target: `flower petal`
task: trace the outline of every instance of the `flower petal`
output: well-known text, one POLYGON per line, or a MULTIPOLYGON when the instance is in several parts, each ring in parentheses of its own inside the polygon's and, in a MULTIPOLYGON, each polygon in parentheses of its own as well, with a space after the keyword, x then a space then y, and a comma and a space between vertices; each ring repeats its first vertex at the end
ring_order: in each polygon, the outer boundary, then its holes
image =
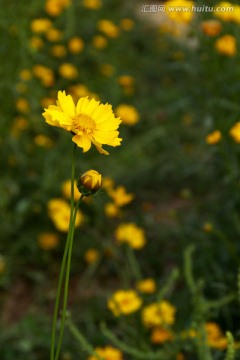
POLYGON ((58 98, 57 105, 61 108, 63 112, 71 116, 75 115, 76 112, 75 105, 74 103, 71 95, 66 95, 65 91, 61 92, 62 91, 58 91, 58 98))
POLYGON ((84 135, 75 135, 72 139, 72 141, 76 143, 79 147, 83 148, 83 152, 87 152, 91 147, 91 142, 88 136, 84 135))

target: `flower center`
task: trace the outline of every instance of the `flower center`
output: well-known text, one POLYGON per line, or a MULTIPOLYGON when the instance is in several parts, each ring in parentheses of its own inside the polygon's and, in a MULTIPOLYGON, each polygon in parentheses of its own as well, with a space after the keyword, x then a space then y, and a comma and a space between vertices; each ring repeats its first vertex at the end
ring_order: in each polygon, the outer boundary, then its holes
POLYGON ((92 118, 90 116, 83 114, 78 114, 74 116, 72 120, 73 120, 72 125, 72 131, 76 134, 82 133, 91 134, 95 129, 96 125, 92 118))

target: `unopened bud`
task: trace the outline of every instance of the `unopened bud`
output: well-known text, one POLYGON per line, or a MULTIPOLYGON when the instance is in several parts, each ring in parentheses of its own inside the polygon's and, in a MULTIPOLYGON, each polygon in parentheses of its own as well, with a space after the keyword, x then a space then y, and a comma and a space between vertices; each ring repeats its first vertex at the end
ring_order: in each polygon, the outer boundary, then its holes
POLYGON ((89 170, 80 176, 77 183, 78 190, 81 191, 79 192, 85 196, 88 196, 93 194, 97 192, 101 186, 102 184, 102 175, 100 174, 95 170, 89 170))

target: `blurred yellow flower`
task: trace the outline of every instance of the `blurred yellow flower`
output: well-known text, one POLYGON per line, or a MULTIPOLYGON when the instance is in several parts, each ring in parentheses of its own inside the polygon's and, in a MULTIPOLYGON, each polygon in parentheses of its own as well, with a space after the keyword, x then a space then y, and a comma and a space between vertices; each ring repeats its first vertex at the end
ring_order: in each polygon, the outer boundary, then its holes
POLYGON ((211 37, 217 36, 220 32, 222 28, 222 24, 217 20, 206 20, 201 23, 201 27, 204 34, 211 37))
POLYGON ((236 38, 233 36, 228 34, 219 38, 215 43, 215 48, 219 53, 230 57, 234 56, 237 52, 237 45, 236 38))
POLYGON ((165 300, 162 301, 157 303, 153 303, 145 307, 142 311, 142 320, 144 324, 146 327, 161 326, 171 325, 174 323, 175 319, 175 314, 176 310, 175 307, 165 300))
POLYGON ((155 280, 152 278, 148 278, 137 282, 136 286, 137 290, 143 293, 147 293, 150 294, 155 292, 157 288, 155 280))
POLYGON ((51 29, 48 29, 45 35, 48 41, 49 40, 51 42, 56 42, 61 40, 62 38, 62 31, 59 30, 54 28, 49 28, 51 29))
POLYGON ((108 307, 112 312, 114 316, 118 317, 122 315, 128 315, 135 312, 140 308, 142 304, 142 300, 134 290, 117 290, 108 301, 108 307))
POLYGON ((169 341, 173 340, 173 334, 171 330, 165 329, 161 327, 154 327, 151 333, 151 342, 155 344, 161 344, 167 341, 169 341))
POLYGON ((115 110, 115 112, 117 116, 121 117, 123 123, 129 125, 135 125, 139 120, 139 114, 135 107, 125 104, 120 104, 115 110))
POLYGON ((114 71, 114 67, 110 64, 103 64, 100 66, 100 70, 102 74, 109 77, 113 75, 114 71))
POLYGON ((45 18, 37 18, 39 19, 34 19, 31 23, 31 28, 32 32, 37 33, 43 33, 47 31, 52 26, 52 22, 49 19, 45 18))
POLYGON ((57 234, 53 233, 45 232, 47 233, 43 233, 38 236, 38 244, 41 249, 46 250, 50 250, 56 248, 59 244, 59 238, 57 234))
POLYGON ((118 207, 113 203, 109 203, 111 202, 107 203, 106 203, 104 207, 105 214, 109 217, 112 218, 118 217, 120 215, 120 211, 118 207))
POLYGON ((132 19, 128 18, 123 18, 120 22, 120 26, 123 30, 128 31, 129 31, 134 27, 135 23, 132 19))
POLYGON ((83 6, 89 9, 96 10, 94 9, 99 9, 102 5, 102 1, 100 0, 83 0, 83 6))
POLYGON ((84 44, 83 40, 79 37, 75 37, 77 36, 73 37, 69 40, 68 45, 69 51, 74 54, 80 53, 83 49, 84 48, 84 44))
POLYGON ((121 144, 121 138, 118 138, 119 133, 117 130, 121 120, 113 115, 111 104, 102 104, 93 99, 89 100, 88 97, 80 98, 76 107, 71 96, 66 94, 65 91, 59 91, 58 94, 57 106, 51 104, 45 111, 43 115, 46 121, 50 125, 60 127, 74 134, 72 141, 82 148, 84 152, 88 151, 93 143, 97 149, 102 154, 108 154, 108 152, 102 149, 102 145, 117 146, 121 144))
POLYGON ((118 27, 110 20, 106 19, 100 19, 97 24, 98 30, 99 30, 107 36, 111 38, 117 38, 119 35, 120 31, 118 27))
POLYGON ((52 46, 50 50, 51 55, 55 57, 60 58, 65 57, 67 53, 67 51, 64 45, 57 44, 57 45, 52 46))
POLYGON ((221 132, 218 130, 216 130, 214 131, 208 135, 206 137, 206 143, 209 144, 215 144, 219 142, 221 140, 222 136, 221 132))
POLYGON ((229 133, 232 138, 233 138, 236 143, 240 143, 240 121, 236 123, 235 123, 233 127, 230 129, 229 133))
MULTIPOLYGON (((61 187, 63 195, 68 199, 72 198, 71 197, 71 179, 65 181, 64 182, 61 187)), ((74 183, 74 200, 76 203, 79 199, 81 195, 78 189, 75 180, 74 183)))
POLYGON ((98 49, 103 49, 107 46, 108 42, 106 38, 104 36, 100 35, 95 35, 93 38, 92 42, 94 47, 98 49))
POLYGON ((21 79, 21 80, 26 81, 30 80, 32 78, 32 74, 30 70, 28 69, 24 69, 20 71, 19 76, 21 79))
POLYGON ((47 136, 42 134, 39 134, 34 137, 34 143, 38 146, 49 148, 53 146, 53 142, 52 139, 47 136))
POLYGON ((215 3, 214 13, 213 11, 214 16, 224 21, 233 21, 234 6, 235 5, 230 2, 226 1, 222 1, 216 4, 215 3))
POLYGON ((131 202, 134 198, 134 194, 130 193, 127 193, 125 187, 123 186, 118 186, 116 189, 108 190, 108 194, 113 200, 116 206, 121 207, 131 202))
POLYGON ((32 49, 37 50, 41 49, 44 45, 44 44, 41 38, 40 38, 36 36, 35 36, 31 38, 29 42, 29 45, 32 49))
POLYGON ((17 99, 16 103, 16 107, 18 111, 22 113, 26 113, 29 112, 29 102, 24 98, 21 98, 17 99))
MULTIPOLYGON (((111 346, 107 346, 103 348, 97 347, 95 350, 95 352, 104 360, 123 360, 123 356, 121 351, 111 346)), ((95 355, 88 357, 87 360, 98 360, 98 359, 95 355)))
POLYGON ((46 0, 45 6, 45 10, 49 15, 53 16, 57 16, 61 14, 64 10, 64 9, 68 7, 72 4, 72 0, 46 0))
POLYGON ((53 71, 49 68, 39 64, 38 64, 33 67, 32 71, 34 75, 35 76, 39 79, 44 86, 49 87, 53 85, 54 83, 54 75, 53 71))
POLYGON ((103 178, 102 188, 106 190, 106 191, 110 191, 113 190, 114 184, 114 180, 111 178, 106 176, 106 177, 103 178))
POLYGON ((116 240, 120 243, 127 243, 128 245, 134 249, 140 249, 145 245, 146 241, 144 231, 133 223, 125 223, 119 225, 116 230, 115 233, 116 240))
POLYGON ((15 118, 11 129, 11 135, 18 137, 21 133, 24 130, 29 127, 29 122, 24 118, 21 116, 19 116, 15 118))
POLYGON ((118 78, 118 82, 121 86, 126 87, 130 87, 134 85, 135 80, 133 76, 129 75, 120 75, 118 78))
MULTIPOLYGON (((57 229, 64 232, 68 232, 69 227, 70 213, 70 206, 66 201, 61 199, 56 198, 54 199, 49 200, 48 205, 48 214, 57 229)), ((76 227, 80 226, 83 222, 83 218, 84 220, 83 214, 82 214, 79 209, 77 213, 75 227, 76 227)))
POLYGON ((175 22, 180 23, 187 23, 191 22, 192 19, 194 14, 193 10, 194 2, 189 0, 169 0, 165 2, 165 8, 166 12, 165 12, 168 17, 175 22), (181 8, 181 11, 179 11, 179 8, 181 8))
POLYGON ((208 322, 205 324, 205 328, 207 336, 207 342, 209 346, 214 348, 221 349, 226 349, 228 344, 227 338, 223 336, 223 334, 218 324, 217 324, 213 322, 208 322))
POLYGON ((213 232, 212 231, 213 229, 213 225, 211 223, 207 222, 203 224, 203 230, 207 233, 213 232))
POLYGON ((92 264, 90 263, 96 262, 99 258, 100 255, 98 250, 93 248, 91 248, 87 250, 84 256, 85 259, 87 263, 92 264))
POLYGON ((58 71, 59 69, 59 73, 63 78, 71 80, 77 78, 78 74, 78 71, 74 64, 68 63, 64 63, 60 65, 58 71))

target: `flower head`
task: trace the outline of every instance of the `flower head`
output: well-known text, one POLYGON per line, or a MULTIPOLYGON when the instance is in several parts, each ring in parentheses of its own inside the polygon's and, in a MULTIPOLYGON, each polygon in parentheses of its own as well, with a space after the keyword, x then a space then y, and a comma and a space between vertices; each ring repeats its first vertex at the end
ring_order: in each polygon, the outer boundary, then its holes
POLYGON ((216 130, 206 136, 206 143, 212 145, 217 143, 221 140, 222 136, 221 132, 218 130, 216 130))
POLYGON ((89 170, 80 176, 79 180, 77 185, 80 192, 85 196, 87 196, 93 194, 97 192, 101 186, 102 182, 102 175, 95 170, 89 170))
POLYGON ((43 114, 46 121, 49 125, 60 127, 74 134, 72 139, 77 145, 83 149, 83 152, 87 152, 90 149, 92 142, 101 154, 108 154, 108 152, 102 149, 102 145, 119 146, 122 139, 117 137, 119 133, 117 130, 121 122, 120 118, 115 118, 110 104, 102 104, 94 99, 88 99, 88 97, 83 97, 78 100, 77 105, 75 105, 71 95, 66 95, 65 91, 59 91, 58 94, 57 106, 51 105, 47 108, 43 114))
POLYGON ((236 123, 235 123, 231 129, 230 129, 229 133, 232 138, 233 138, 236 143, 240 143, 240 121, 236 123))
POLYGON ((126 243, 131 247, 134 249, 140 249, 145 245, 146 241, 144 231, 133 223, 123 223, 125 224, 120 224, 117 228, 115 234, 116 240, 120 243, 126 243))
POLYGON ((113 313, 117 317, 121 315, 128 315, 132 313, 137 311, 140 308, 142 304, 142 300, 134 290, 117 290, 108 301, 108 307, 113 313))
POLYGON ((175 314, 176 310, 175 307, 165 300, 162 301, 158 303, 153 303, 149 305, 144 308, 142 314, 142 318, 143 322, 146 327, 171 325, 174 323, 175 319, 175 314))
MULTIPOLYGON (((122 352, 119 350, 111 346, 107 346, 103 348, 99 347, 96 348, 95 351, 102 359, 107 360, 123 360, 122 352)), ((96 360, 99 359, 95 356, 91 356, 86 360, 96 360)))
POLYGON ((237 51, 237 44, 236 39, 234 36, 227 34, 218 39, 215 43, 215 47, 218 53, 231 57, 235 55, 237 51))

